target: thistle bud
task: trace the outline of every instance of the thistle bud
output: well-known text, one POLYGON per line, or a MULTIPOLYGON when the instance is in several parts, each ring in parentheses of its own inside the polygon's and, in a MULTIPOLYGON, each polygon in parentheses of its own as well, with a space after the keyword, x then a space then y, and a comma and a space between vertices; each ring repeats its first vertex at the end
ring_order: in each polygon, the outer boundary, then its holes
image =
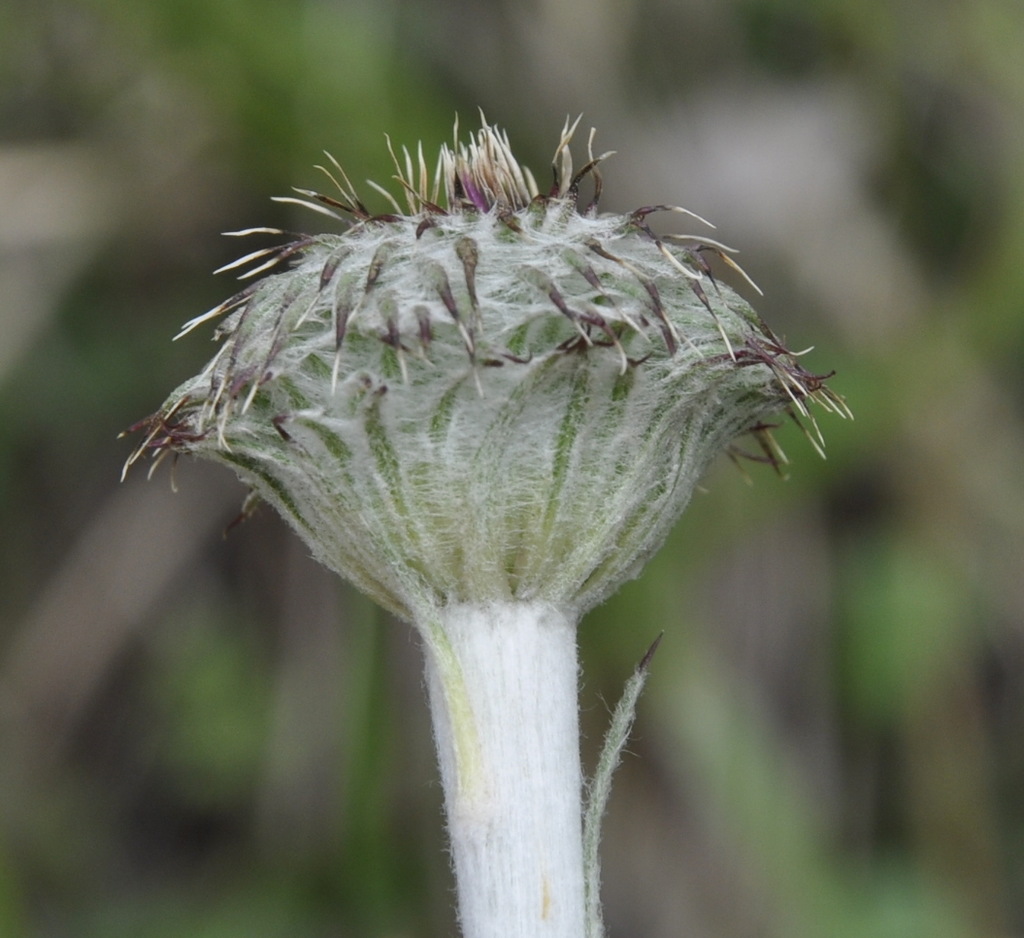
MULTIPOLYGON (((805 371, 742 298, 711 274, 710 256, 738 270, 725 246, 707 236, 657 236, 647 223, 654 212, 685 210, 657 205, 621 215, 597 213, 603 154, 573 171, 568 125, 555 152, 553 187, 542 195, 529 171, 519 166, 504 134, 486 124, 469 143, 443 149, 432 188, 422 156, 395 161, 408 206, 377 216, 368 211, 337 164, 325 169, 339 191, 336 197, 303 190, 295 200, 351 223, 343 233, 300 237, 247 255, 230 267, 252 266, 245 277, 286 265, 185 326, 184 331, 219 317, 220 351, 200 374, 184 383, 144 426, 148 433, 136 453, 189 453, 226 463, 287 519, 320 560, 399 616, 416 622, 435 608, 468 603, 539 601, 580 614, 636 574, 676 521, 709 461, 746 431, 758 435, 766 459, 778 459, 765 422, 786 409, 817 437, 807 402, 839 406, 820 378, 805 371), (579 185, 588 175, 593 198, 583 205, 579 185)), ((260 228, 234 234, 284 233, 260 228)))

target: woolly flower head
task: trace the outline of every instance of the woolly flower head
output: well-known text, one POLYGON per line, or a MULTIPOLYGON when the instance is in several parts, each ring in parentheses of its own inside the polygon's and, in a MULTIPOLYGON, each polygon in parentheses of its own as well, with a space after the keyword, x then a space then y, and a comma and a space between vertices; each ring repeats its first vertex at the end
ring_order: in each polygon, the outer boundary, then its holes
MULTIPOLYGON (((620 215, 599 213, 601 154, 575 171, 569 147, 576 125, 564 127, 553 161, 553 186, 544 193, 513 155, 506 135, 486 123, 469 142, 444 147, 432 176, 422 155, 392 154, 405 207, 383 189, 393 211, 372 215, 336 162, 325 170, 338 195, 299 190, 297 201, 348 225, 341 233, 296 236, 227 265, 253 276, 281 267, 187 324, 182 333, 216 318, 220 349, 203 371, 177 389, 159 411, 133 428, 145 433, 128 464, 145 454, 189 453, 226 463, 289 521, 319 559, 398 615, 417 621, 445 604, 543 600, 580 614, 637 572, 680 514, 708 462, 745 432, 755 434, 763 460, 779 461, 766 421, 786 410, 820 446, 809 403, 844 410, 821 376, 809 374, 741 297, 714 277, 708 259, 716 257, 744 277, 723 244, 704 236, 656 236, 647 221, 654 212, 693 213, 663 204, 620 215), (579 190, 584 179, 593 196, 584 203, 579 190)), ((285 236, 277 229, 255 228, 233 234, 285 236)))

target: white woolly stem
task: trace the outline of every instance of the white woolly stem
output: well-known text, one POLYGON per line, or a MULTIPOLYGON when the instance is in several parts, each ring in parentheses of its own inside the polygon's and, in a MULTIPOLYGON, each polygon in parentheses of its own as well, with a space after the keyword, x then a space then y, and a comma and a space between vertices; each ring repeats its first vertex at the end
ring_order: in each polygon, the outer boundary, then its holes
POLYGON ((429 694, 447 813, 463 938, 582 938, 585 929, 577 688, 576 618, 561 610, 538 602, 451 606, 420 626, 426 639, 429 694))

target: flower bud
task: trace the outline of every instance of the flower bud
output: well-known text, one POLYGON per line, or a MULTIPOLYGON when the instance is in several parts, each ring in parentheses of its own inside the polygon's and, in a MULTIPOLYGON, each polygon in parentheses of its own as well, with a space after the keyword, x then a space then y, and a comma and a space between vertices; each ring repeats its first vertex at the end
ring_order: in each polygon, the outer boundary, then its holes
MULTIPOLYGON (((202 372, 179 387, 159 412, 138 426, 147 433, 129 463, 144 453, 191 453, 227 464, 290 522, 318 558, 395 614, 418 622, 451 605, 517 602, 544 603, 579 615, 635 575, 674 524, 710 461, 745 432, 755 433, 769 462, 778 459, 766 422, 786 410, 817 439, 808 401, 843 410, 820 376, 809 374, 741 297, 713 275, 710 261, 735 267, 727 247, 705 236, 657 236, 647 223, 654 212, 685 210, 659 205, 624 214, 598 214, 600 155, 573 172, 568 125, 554 155, 554 186, 545 195, 515 159, 504 134, 485 124, 469 143, 443 148, 433 188, 422 157, 395 159, 408 206, 375 216, 366 209, 337 163, 325 171, 340 191, 337 198, 303 190, 295 200, 350 223, 344 232, 301 237, 248 255, 231 267, 256 264, 247 277, 282 266, 185 327, 219 318, 220 350, 202 372), (585 205, 578 190, 585 179, 595 197, 585 205)), ((261 228, 235 234, 284 233, 261 228)))

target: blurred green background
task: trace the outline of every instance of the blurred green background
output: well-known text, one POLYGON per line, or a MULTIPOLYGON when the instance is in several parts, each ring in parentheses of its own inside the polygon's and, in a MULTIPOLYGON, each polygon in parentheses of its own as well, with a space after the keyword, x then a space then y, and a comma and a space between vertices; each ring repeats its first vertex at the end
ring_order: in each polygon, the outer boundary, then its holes
POLYGON ((267 199, 322 180, 312 168, 329 149, 357 181, 391 175, 383 134, 436 151, 458 113, 470 129, 481 106, 542 180, 566 114, 598 127, 609 211, 673 201, 712 219, 766 293, 758 308, 815 371, 833 370, 857 420, 821 419, 830 454, 824 463, 791 428, 779 436, 792 461, 788 481, 753 466, 751 485, 724 459, 646 574, 586 620, 582 629, 584 754, 591 764, 612 701, 654 636, 666 632, 612 802, 604 846, 609 938, 962 938, 1024 933, 1024 8, 1019 0, 497 0, 7 0, 0 9, 0 765, 0 937, 29 938, 389 938, 454 935, 453 897, 416 639, 318 568, 268 510, 222 537, 245 493, 222 469, 185 463, 147 483, 144 470, 117 482, 131 444, 115 437, 209 358, 208 332, 170 343, 180 323, 235 291, 229 275, 209 275, 240 249, 217 232, 255 225, 316 229, 323 220, 267 199))

